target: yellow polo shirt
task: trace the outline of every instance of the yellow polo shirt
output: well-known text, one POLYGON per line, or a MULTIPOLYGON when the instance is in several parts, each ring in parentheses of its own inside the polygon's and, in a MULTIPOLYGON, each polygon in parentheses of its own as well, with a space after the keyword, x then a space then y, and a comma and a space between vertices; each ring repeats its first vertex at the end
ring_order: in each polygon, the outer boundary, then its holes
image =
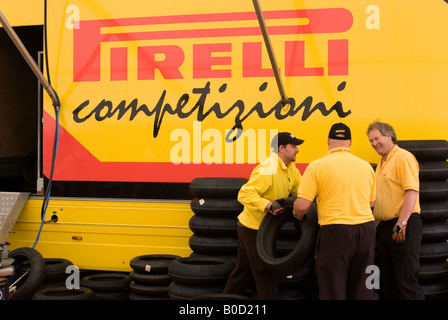
POLYGON ((247 228, 258 230, 261 223, 266 213, 265 209, 269 202, 290 196, 296 196, 301 179, 301 174, 292 161, 287 167, 283 161, 279 158, 277 154, 272 154, 271 156, 254 168, 248 182, 241 187, 238 196, 238 200, 244 207, 243 211, 238 217, 239 222, 247 228))
POLYGON ((350 148, 332 148, 327 155, 310 163, 306 169, 302 178, 298 193, 298 197, 312 201, 317 197, 318 222, 321 226, 333 224, 342 224, 351 225, 364 223, 375 220, 369 203, 375 199, 375 175, 372 166, 367 162, 355 156, 351 153, 350 148))
MULTIPOLYGON (((406 190, 410 189, 419 191, 419 165, 413 154, 395 145, 383 163, 378 164, 376 169, 377 195, 375 203, 375 218, 381 221, 393 219, 399 216, 403 203, 406 190)), ((420 213, 419 197, 418 196, 413 212, 420 213)))

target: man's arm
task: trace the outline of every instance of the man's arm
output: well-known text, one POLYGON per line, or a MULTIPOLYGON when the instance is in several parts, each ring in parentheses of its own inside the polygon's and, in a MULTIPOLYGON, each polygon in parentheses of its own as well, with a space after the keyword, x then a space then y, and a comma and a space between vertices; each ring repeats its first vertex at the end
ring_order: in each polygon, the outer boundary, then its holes
POLYGON ((400 225, 403 221, 407 222, 410 216, 413 212, 414 207, 417 200, 417 197, 419 193, 418 191, 410 189, 407 189, 405 193, 403 205, 398 219, 397 224, 400 225))
POLYGON ((301 198, 300 197, 295 200, 293 208, 293 212, 294 216, 300 220, 302 220, 311 205, 311 203, 313 202, 303 198, 301 198))

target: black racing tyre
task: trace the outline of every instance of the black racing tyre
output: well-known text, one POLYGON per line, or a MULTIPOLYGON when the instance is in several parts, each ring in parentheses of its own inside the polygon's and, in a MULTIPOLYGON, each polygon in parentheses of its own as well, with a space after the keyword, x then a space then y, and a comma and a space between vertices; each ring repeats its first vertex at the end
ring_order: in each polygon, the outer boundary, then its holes
POLYGON ((418 161, 437 161, 444 160, 448 159, 448 140, 399 140, 397 143, 400 147, 409 151, 415 156, 418 161))
POLYGON ((171 279, 167 273, 165 274, 155 274, 144 272, 139 272, 134 270, 130 272, 130 276, 134 283, 149 286, 155 286, 168 285, 171 281, 171 279))
POLYGON ((153 296, 167 296, 168 285, 162 286, 151 286, 138 284, 134 282, 131 282, 130 287, 130 291, 134 293, 153 296))
POLYGON ((299 240, 300 239, 282 238, 279 233, 275 244, 276 248, 275 251, 278 257, 283 257, 287 255, 292 252, 297 245, 299 240))
POLYGON ((122 291, 126 290, 129 286, 131 279, 129 275, 120 273, 101 273, 97 274, 94 274, 83 277, 80 282, 81 286, 86 287, 92 289, 96 293, 108 292, 113 291, 122 291))
POLYGON ((143 255, 135 257, 130 261, 130 265, 134 270, 144 272, 159 273, 165 273, 166 275, 170 263, 176 259, 180 257, 176 255, 164 254, 151 254, 149 255, 143 255))
POLYGON ((184 258, 178 258, 170 265, 168 273, 172 280, 178 283, 190 285, 215 285, 224 284, 235 266, 230 261, 216 258, 198 258, 186 257, 184 258))
POLYGON ((50 287, 38 291, 34 295, 32 299, 35 300, 43 300, 60 301, 65 300, 69 301, 90 300, 95 300, 96 296, 94 292, 90 289, 85 287, 81 287, 78 289, 68 289, 65 287, 50 287))
POLYGON ((303 287, 292 288, 280 289, 278 293, 278 300, 304 300, 309 299, 311 294, 310 290, 306 287, 302 286, 303 287))
POLYGON ((420 181, 420 198, 421 202, 430 202, 443 201, 448 199, 448 181, 420 181))
POLYGON ((237 218, 219 217, 213 217, 193 215, 189 221, 189 228, 194 234, 208 236, 230 236, 237 237, 237 218))
MULTIPOLYGON (((301 237, 302 230, 301 229, 301 223, 290 215, 288 219, 286 219, 280 228, 279 232, 279 236, 287 238, 297 239, 301 237)), ((289 197, 277 200, 278 203, 285 208, 285 214, 292 214, 294 202, 298 198, 293 196, 289 196, 289 197)))
POLYGON ((145 300, 145 301, 149 300, 153 301, 154 300, 169 300, 169 298, 168 294, 160 296, 156 296, 140 294, 132 292, 129 295, 129 300, 138 300, 140 301, 145 300))
POLYGON ((61 281, 67 278, 68 274, 66 274, 66 268, 74 264, 72 262, 66 259, 58 258, 45 258, 44 260, 46 265, 45 282, 54 282, 61 281))
POLYGON ((270 270, 283 274, 294 274, 306 265, 313 258, 317 235, 319 229, 317 213, 317 208, 314 201, 301 223, 302 233, 297 245, 289 254, 283 257, 278 257, 275 246, 279 229, 283 224, 286 219, 291 218, 291 214, 282 214, 278 216, 274 216, 270 214, 266 214, 261 224, 257 234, 256 245, 259 255, 263 264, 270 270))
POLYGON ((419 283, 425 283, 439 281, 448 278, 448 261, 440 261, 442 262, 425 263, 421 263, 418 276, 419 283))
POLYGON ((291 288, 297 288, 302 286, 307 282, 314 277, 315 265, 314 260, 310 260, 310 262, 300 270, 296 273, 291 275, 284 275, 280 277, 279 283, 279 287, 280 289, 291 288))
POLYGON ((244 207, 240 204, 236 198, 202 198, 196 197, 191 200, 190 205, 192 211, 197 215, 203 216, 222 217, 229 217, 236 218, 242 211, 244 207))
POLYGON ((17 290, 9 296, 9 300, 27 300, 32 299, 33 295, 40 289, 45 279, 46 265, 43 257, 38 251, 32 248, 24 247, 13 250, 9 253, 9 257, 14 259, 13 265, 15 269, 15 273, 9 281, 10 285, 17 281, 20 277, 21 279, 15 285, 17 290), (26 272, 28 274, 23 276, 26 272))
POLYGON ((448 221, 444 221, 446 222, 427 223, 423 223, 423 237, 422 241, 425 242, 438 242, 446 240, 448 240, 448 221))
POLYGON ((297 219, 293 218, 285 221, 285 222, 281 227, 279 231, 279 237, 285 239, 294 239, 298 240, 301 236, 301 227, 300 223, 297 219))
POLYGON ((95 299, 98 300, 128 300, 129 298, 129 293, 130 293, 129 289, 125 289, 127 290, 112 291, 102 292, 95 292, 95 299))
POLYGON ((195 297, 203 295, 208 294, 222 293, 224 286, 216 286, 208 285, 200 286, 196 285, 192 286, 179 283, 173 281, 168 288, 168 294, 171 300, 191 300, 195 297))
POLYGON ((421 209, 421 213, 420 215, 423 222, 423 223, 432 222, 444 222, 448 220, 448 201, 443 201, 439 202, 422 202, 420 203, 421 209))
POLYGON ((215 237, 201 236, 193 234, 189 240, 189 245, 192 250, 197 253, 218 255, 236 254, 238 250, 238 237, 215 237))
POLYGON ((430 283, 426 284, 422 284, 420 285, 422 288, 424 292, 425 298, 427 300, 447 300, 448 296, 448 278, 445 279, 439 282, 430 283))
POLYGON ((169 300, 169 296, 168 295, 164 296, 155 296, 140 294, 133 292, 132 291, 129 295, 129 300, 136 300, 140 301, 147 300, 169 300))
POLYGON ((421 247, 420 256, 419 256, 421 263, 436 262, 445 261, 448 257, 448 242, 446 241, 442 241, 440 242, 430 243, 422 242, 421 247))
POLYGON ((237 253, 231 254, 204 254, 193 252, 192 252, 189 257, 194 258, 214 258, 227 260, 231 262, 235 267, 236 265, 236 263, 237 253))
POLYGON ((429 161, 427 162, 419 162, 419 179, 422 181, 443 181, 448 179, 448 161, 429 161))
POLYGON ((246 296, 242 295, 234 294, 215 293, 213 294, 205 294, 198 296, 192 298, 192 300, 250 300, 250 298, 246 296))
POLYGON ((236 198, 238 193, 240 189, 248 180, 244 178, 218 178, 196 178, 191 181, 190 186, 190 191, 195 197, 226 198, 236 198))

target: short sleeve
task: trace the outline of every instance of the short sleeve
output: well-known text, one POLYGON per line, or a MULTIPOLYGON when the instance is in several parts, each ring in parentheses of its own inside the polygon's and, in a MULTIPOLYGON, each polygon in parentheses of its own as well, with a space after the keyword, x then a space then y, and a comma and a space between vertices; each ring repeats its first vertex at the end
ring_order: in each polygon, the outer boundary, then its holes
POLYGON ((411 154, 407 157, 403 158, 400 164, 400 176, 401 184, 404 190, 412 190, 419 191, 419 167, 418 163, 411 154))
POLYGON ((315 163, 311 162, 308 166, 305 171, 302 177, 298 192, 298 197, 300 197, 306 199, 310 201, 313 201, 317 194, 317 179, 316 168, 315 163))

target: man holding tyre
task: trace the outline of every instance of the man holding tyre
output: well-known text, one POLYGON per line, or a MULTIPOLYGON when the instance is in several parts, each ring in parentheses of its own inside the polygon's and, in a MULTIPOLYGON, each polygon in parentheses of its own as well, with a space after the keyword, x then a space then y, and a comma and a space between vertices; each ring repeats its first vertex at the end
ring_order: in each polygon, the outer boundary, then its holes
POLYGON ((254 168, 248 182, 240 188, 237 200, 245 207, 238 217, 238 239, 239 243, 236 266, 229 277, 223 292, 229 294, 243 294, 252 278, 255 282, 258 299, 267 300, 277 299, 278 287, 279 275, 267 270, 262 263, 256 249, 256 242, 257 232, 264 217, 267 213, 275 215, 282 213, 284 210, 276 200, 289 197, 291 195, 296 196, 301 179, 301 175, 294 162, 299 151, 297 146, 304 142, 288 132, 280 132, 273 138, 271 145, 273 152, 271 156, 254 168))
POLYGON ((319 299, 324 300, 369 300, 374 298, 374 289, 366 286, 367 275, 366 268, 374 263, 375 239, 375 230, 374 219, 371 208, 375 198, 375 178, 373 169, 369 163, 353 155, 349 148, 352 142, 350 128, 342 123, 336 123, 331 127, 327 141, 329 150, 327 155, 310 163, 304 173, 293 212, 299 220, 303 219, 308 209, 315 198, 317 202, 318 222, 320 226, 316 247, 316 269, 319 286, 319 299))

